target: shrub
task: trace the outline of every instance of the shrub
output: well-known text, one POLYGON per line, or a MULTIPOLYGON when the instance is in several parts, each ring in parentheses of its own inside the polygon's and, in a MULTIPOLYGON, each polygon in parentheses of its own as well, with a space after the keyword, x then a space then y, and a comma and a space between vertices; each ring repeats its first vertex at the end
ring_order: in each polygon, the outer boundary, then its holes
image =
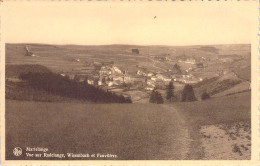
POLYGON ((149 102, 151 103, 155 103, 160 104, 164 103, 162 96, 158 91, 154 90, 153 90, 151 94, 149 102))
POLYGON ((172 80, 170 83, 169 81, 169 84, 167 88, 167 92, 165 93, 167 93, 166 98, 167 100, 171 100, 172 97, 174 97, 174 88, 172 80))
POLYGON ((184 86, 184 88, 182 92, 182 100, 183 102, 190 101, 196 101, 197 100, 195 96, 194 91, 191 85, 187 84, 184 86))
POLYGON ((203 92, 205 93, 202 93, 201 98, 203 100, 209 99, 210 97, 210 96, 207 92, 203 92))

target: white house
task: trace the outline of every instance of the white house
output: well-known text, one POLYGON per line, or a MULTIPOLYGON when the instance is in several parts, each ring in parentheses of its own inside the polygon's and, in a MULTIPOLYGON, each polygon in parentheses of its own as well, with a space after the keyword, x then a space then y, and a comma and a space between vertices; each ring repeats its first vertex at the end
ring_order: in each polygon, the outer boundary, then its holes
POLYGON ((113 82, 112 81, 108 81, 110 82, 107 82, 108 86, 113 86, 113 82))
POLYGON ((151 91, 154 90, 154 87, 150 86, 148 86, 144 89, 151 91))
POLYGON ((112 69, 117 73, 121 73, 120 74, 123 72, 117 67, 115 65, 112 69))
POLYGON ((196 64, 196 60, 191 58, 190 59, 182 60, 177 61, 180 62, 190 64, 196 64))
POLYGON ((87 80, 88 84, 93 85, 94 85, 94 80, 87 80))
POLYGON ((147 76, 151 77, 155 74, 153 73, 151 73, 151 72, 147 74, 147 76))
POLYGON ((157 79, 158 78, 154 76, 150 78, 152 79, 150 80, 156 81, 157 79))
POLYGON ((149 85, 155 87, 155 82, 152 80, 147 80, 147 85, 149 85))

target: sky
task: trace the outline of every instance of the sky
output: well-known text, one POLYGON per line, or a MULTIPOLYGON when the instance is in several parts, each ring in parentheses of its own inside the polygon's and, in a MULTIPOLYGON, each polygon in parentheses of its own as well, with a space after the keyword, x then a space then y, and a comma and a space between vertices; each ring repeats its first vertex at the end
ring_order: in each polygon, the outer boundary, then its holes
POLYGON ((34 43, 57 44, 103 45, 106 44, 125 44, 148 45, 197 45, 220 44, 237 44, 250 43, 251 39, 251 24, 257 17, 252 16, 252 10, 257 10, 257 5, 251 1, 238 3, 230 2, 200 2, 121 2, 116 2, 112 1, 106 2, 91 2, 87 1, 81 2, 61 2, 57 1, 53 2, 39 1, 7 1, 3 6, 2 12, 4 12, 3 23, 6 43, 34 43))

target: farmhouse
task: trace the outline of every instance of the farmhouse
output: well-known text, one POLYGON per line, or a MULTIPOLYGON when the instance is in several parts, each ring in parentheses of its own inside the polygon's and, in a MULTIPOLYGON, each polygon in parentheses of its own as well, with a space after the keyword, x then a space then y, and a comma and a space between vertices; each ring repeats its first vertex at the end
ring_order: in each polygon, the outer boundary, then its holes
POLYGON ((111 67, 106 66, 102 66, 99 72, 100 75, 111 75, 112 73, 111 69, 109 68, 111 67))
POLYGON ((224 63, 229 63, 233 62, 233 59, 231 58, 219 58, 219 62, 220 61, 224 63))
POLYGON ((150 80, 156 81, 158 79, 156 78, 158 77, 154 76, 150 78, 152 79, 150 80))
POLYGON ((204 64, 200 62, 196 64, 198 68, 204 68, 204 64))
POLYGON ((125 83, 130 83, 134 81, 134 80, 135 79, 130 76, 124 76, 123 78, 125 83))
POLYGON ((108 81, 110 82, 107 82, 108 86, 113 86, 113 82, 112 81, 108 81))
POLYGON ((119 76, 115 77, 113 77, 113 80, 116 81, 123 82, 124 80, 124 78, 119 76))
POLYGON ((146 75, 149 77, 151 77, 155 74, 151 72, 146 75))
POLYGON ((94 85, 94 80, 89 80, 91 79, 87 80, 88 84, 93 85, 94 85))
POLYGON ((139 49, 132 49, 132 53, 135 54, 139 54, 139 49))
POLYGON ((152 77, 153 79, 151 80, 157 80, 155 81, 161 80, 167 82, 171 81, 171 79, 161 74, 157 74, 154 79, 154 77, 152 77))
POLYGON ((145 89, 150 91, 154 90, 154 87, 149 85, 149 87, 148 85, 145 89))
POLYGON ((185 60, 179 60, 178 62, 190 64, 196 64, 196 60, 192 58, 189 58, 185 60))
POLYGON ((186 84, 195 84, 199 82, 199 80, 195 79, 187 79, 182 81, 186 84))
POLYGON ((149 86, 155 87, 155 81, 151 80, 147 80, 147 85, 151 85, 149 86))
POLYGON ((100 86, 102 85, 102 81, 99 80, 98 83, 99 87, 100 86))
POLYGON ((199 83, 197 82, 204 80, 200 78, 201 79, 196 78, 191 74, 185 74, 183 75, 175 75, 172 77, 174 81, 175 81, 187 84, 192 84, 199 83))
POLYGON ((139 70, 135 73, 138 75, 142 76, 146 76, 147 75, 145 71, 143 70, 139 70))
POLYGON ((114 66, 113 65, 112 70, 114 73, 118 73, 121 74, 122 72, 118 67, 114 66))

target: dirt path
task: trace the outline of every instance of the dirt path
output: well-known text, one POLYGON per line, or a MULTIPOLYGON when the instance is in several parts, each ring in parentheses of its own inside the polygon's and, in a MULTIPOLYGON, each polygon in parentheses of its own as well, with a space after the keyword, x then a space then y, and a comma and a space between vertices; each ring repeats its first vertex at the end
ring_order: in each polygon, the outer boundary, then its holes
POLYGON ((163 68, 159 67, 154 64, 158 63, 160 62, 153 60, 155 59, 150 58, 146 58, 152 61, 153 62, 152 66, 155 68, 159 69, 160 70, 164 70, 162 71, 167 72, 167 70, 163 68))
POLYGON ((177 109, 170 105, 162 105, 163 109, 165 109, 171 112, 172 114, 171 121, 169 124, 167 131, 167 136, 165 137, 171 138, 167 140, 170 141, 169 146, 170 144, 170 148, 174 149, 174 154, 169 154, 169 158, 172 159, 176 160, 177 159, 183 159, 181 160, 189 159, 189 156, 190 146, 192 142, 192 139, 190 138, 190 134, 189 130, 188 125, 184 118, 177 109))

